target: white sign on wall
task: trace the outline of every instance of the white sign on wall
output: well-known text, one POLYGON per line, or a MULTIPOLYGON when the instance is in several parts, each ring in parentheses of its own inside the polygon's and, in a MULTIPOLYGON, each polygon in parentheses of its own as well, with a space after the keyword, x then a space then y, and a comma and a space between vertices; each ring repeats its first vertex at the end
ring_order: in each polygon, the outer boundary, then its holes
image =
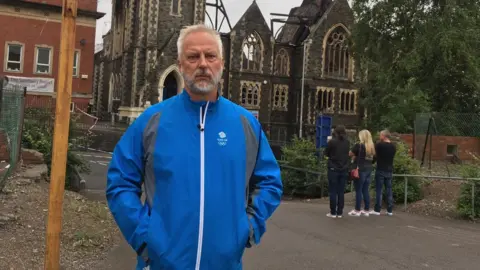
POLYGON ((22 90, 25 86, 27 89, 27 91, 38 92, 53 93, 54 89, 55 79, 53 78, 30 77, 7 76, 5 75, 4 86, 9 87, 9 86, 14 87, 21 87, 22 90))

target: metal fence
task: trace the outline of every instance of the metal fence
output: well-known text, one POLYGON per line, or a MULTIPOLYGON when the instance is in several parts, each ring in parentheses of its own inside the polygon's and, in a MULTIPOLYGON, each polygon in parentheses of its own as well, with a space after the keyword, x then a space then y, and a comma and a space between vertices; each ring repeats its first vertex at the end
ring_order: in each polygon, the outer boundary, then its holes
POLYGON ((0 191, 4 187, 8 178, 14 171, 20 158, 24 114, 24 110, 26 93, 26 89, 19 86, 9 84, 0 77, 0 159, 0 191))
POLYGON ((462 113, 440 112, 433 112, 431 113, 422 113, 416 114, 415 125, 415 131, 417 135, 426 135, 430 126, 430 130, 434 135, 449 136, 472 137, 480 137, 480 114, 470 113, 462 113))
MULTIPOLYGON (((438 180, 453 180, 471 184, 471 211, 472 217, 475 217, 475 213, 476 195, 476 185, 480 184, 480 178, 449 177, 445 176, 425 175, 393 174, 393 181, 397 181, 402 178, 404 182, 404 187, 403 210, 407 212, 409 193, 409 181, 420 179, 427 180, 427 179, 438 180)), ((328 197, 328 184, 327 173, 323 172, 298 168, 279 163, 282 170, 282 176, 285 176, 284 172, 296 172, 298 177, 304 176, 302 183, 299 186, 299 188, 312 188, 312 187, 320 189, 321 197, 328 197)), ((352 192, 352 196, 355 196, 353 184, 353 181, 349 181, 346 186, 345 192, 352 192)), ((300 183, 296 180, 296 184, 300 183)))
POLYGON ((471 159, 467 151, 479 154, 480 148, 478 145, 480 134, 480 114, 470 113, 431 112, 433 113, 417 113, 414 125, 413 149, 415 158, 422 161, 422 164, 428 164, 431 168, 431 162, 442 160, 450 161, 454 163, 459 163, 465 160, 471 159))
POLYGON ((414 178, 419 178, 439 180, 450 180, 470 182, 472 186, 471 193, 471 204, 472 216, 475 216, 475 195, 476 189, 475 191, 476 184, 480 183, 480 178, 474 178, 452 177, 440 176, 420 175, 416 175, 398 174, 394 174, 393 177, 404 178, 404 211, 408 210, 407 209, 408 203, 407 199, 408 197, 408 185, 409 179, 414 178))

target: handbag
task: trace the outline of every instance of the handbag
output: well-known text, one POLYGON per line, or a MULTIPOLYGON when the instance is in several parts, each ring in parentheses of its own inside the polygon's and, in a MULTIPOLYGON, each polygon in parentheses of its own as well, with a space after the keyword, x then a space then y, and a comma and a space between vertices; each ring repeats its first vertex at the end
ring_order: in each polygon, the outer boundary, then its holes
POLYGON ((351 171, 351 175, 352 179, 356 180, 359 179, 359 167, 358 165, 361 151, 362 147, 360 146, 363 144, 360 144, 359 147, 359 153, 357 157, 356 158, 357 163, 357 167, 351 171))

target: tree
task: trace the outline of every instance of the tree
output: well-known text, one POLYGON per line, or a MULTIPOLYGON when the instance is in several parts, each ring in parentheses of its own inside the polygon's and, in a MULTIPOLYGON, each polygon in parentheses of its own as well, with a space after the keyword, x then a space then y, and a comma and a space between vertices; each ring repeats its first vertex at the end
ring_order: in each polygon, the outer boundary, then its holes
POLYGON ((368 127, 374 129, 387 127, 398 132, 411 132, 415 114, 430 111, 480 112, 478 105, 480 100, 480 86, 478 80, 480 73, 480 53, 477 48, 480 43, 479 0, 473 0, 356 0, 353 5, 356 21, 352 34, 352 45, 355 58, 359 68, 361 96, 361 103, 368 111, 368 127))

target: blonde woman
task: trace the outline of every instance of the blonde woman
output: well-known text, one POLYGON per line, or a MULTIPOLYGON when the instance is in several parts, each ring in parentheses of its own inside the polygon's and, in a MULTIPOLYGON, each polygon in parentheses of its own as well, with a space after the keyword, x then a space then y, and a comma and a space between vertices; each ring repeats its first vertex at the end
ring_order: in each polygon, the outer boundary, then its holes
POLYGON ((373 165, 376 154, 374 145, 371 134, 368 130, 361 130, 359 133, 359 143, 355 144, 350 152, 350 156, 354 157, 354 164, 358 165, 359 178, 354 180, 355 192, 356 192, 355 209, 347 213, 351 216, 358 217, 362 215, 365 216, 369 216, 370 209, 370 199, 369 188, 371 180, 371 174, 373 169, 373 165), (361 211, 361 204, 363 198, 364 204, 364 209, 361 211))

